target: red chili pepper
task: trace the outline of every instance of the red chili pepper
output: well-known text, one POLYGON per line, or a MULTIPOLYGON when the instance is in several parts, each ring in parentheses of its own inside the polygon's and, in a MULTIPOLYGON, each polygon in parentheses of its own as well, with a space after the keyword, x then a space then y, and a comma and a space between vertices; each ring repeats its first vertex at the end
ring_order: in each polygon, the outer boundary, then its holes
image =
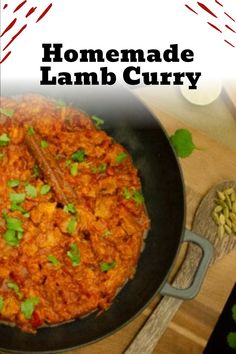
POLYGON ((36 311, 34 311, 31 321, 32 326, 35 328, 36 328, 42 325, 43 322, 40 317, 38 312, 36 311))

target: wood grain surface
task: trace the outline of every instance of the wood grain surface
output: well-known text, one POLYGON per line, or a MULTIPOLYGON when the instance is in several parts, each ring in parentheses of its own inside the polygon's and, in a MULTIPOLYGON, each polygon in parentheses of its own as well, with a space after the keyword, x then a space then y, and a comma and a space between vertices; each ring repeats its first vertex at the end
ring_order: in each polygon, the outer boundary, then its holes
MULTIPOLYGON (((217 191, 222 191, 228 188, 236 188, 236 183, 233 181, 227 181, 218 184, 211 189, 203 198, 195 214, 192 229, 195 233, 208 239, 214 246, 214 255, 211 262, 212 264, 216 261, 229 253, 236 245, 236 237, 232 235, 225 235, 224 239, 219 239, 217 232, 217 227, 211 217, 211 212, 214 208, 215 203, 214 202, 217 191)), ((164 296, 159 303, 143 327, 135 338, 125 352, 125 354, 151 354, 168 325, 175 315, 177 311, 183 302, 181 299, 176 299, 172 297, 164 296)), ((202 256, 202 250, 196 245, 190 243, 187 250, 183 263, 175 276, 172 285, 177 288, 184 289, 190 286, 192 282, 202 256)))
MULTIPOLYGON (((175 316, 170 323, 168 328, 161 338, 153 352, 155 354, 200 354, 202 351, 210 335, 231 290, 236 280, 236 251, 232 251, 231 253, 212 266, 207 275, 200 293, 196 299, 184 302, 175 316)), ((224 180, 235 180, 236 176, 236 153, 230 149, 210 138, 205 134, 195 129, 189 128, 193 135, 195 144, 203 149, 195 151, 189 158, 181 160, 181 164, 183 171, 186 186, 187 208, 187 227, 191 229, 194 214, 204 194, 214 185, 224 180)), ((112 335, 98 342, 79 349, 66 352, 70 354, 120 354, 124 352, 140 329, 145 323, 160 299, 158 295, 139 316, 126 326, 112 335)), ((158 109, 158 103, 155 96, 150 96, 147 89, 139 89, 136 94, 150 109, 160 120, 168 133, 171 134, 178 128, 182 128, 186 125, 163 112, 158 109)), ((172 273, 172 277, 176 272, 182 262, 186 247, 182 247, 180 254, 172 273)))

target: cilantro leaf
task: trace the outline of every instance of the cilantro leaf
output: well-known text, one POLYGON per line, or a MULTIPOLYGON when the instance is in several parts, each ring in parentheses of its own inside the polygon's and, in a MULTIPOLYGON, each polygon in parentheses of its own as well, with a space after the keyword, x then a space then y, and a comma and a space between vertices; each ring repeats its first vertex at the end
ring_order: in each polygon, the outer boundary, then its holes
POLYGON ((72 263, 73 266, 75 267, 79 265, 80 263, 80 253, 78 247, 76 243, 71 243, 70 245, 70 249, 67 253, 67 255, 70 259, 72 263))
POLYGON ((71 218, 68 222, 67 227, 67 231, 69 234, 73 234, 75 232, 77 225, 77 221, 73 218, 71 218))
POLYGON ((135 188, 131 188, 131 191, 129 191, 127 187, 125 187, 122 192, 125 199, 129 200, 131 199, 137 203, 137 204, 141 204, 144 203, 144 198, 141 192, 137 191, 135 188))
POLYGON ((0 313, 3 308, 4 306, 4 300, 2 296, 0 296, 0 313))
POLYGON ((73 203, 68 203, 68 204, 64 206, 63 210, 68 213, 75 214, 77 210, 76 209, 73 203))
POLYGON ((15 203, 12 203, 10 206, 10 210, 13 211, 18 211, 24 215, 22 216, 29 217, 28 213, 29 214, 22 206, 15 203))
POLYGON ((107 164, 105 163, 103 163, 99 165, 98 168, 98 172, 102 173, 106 171, 107 169, 107 164))
POLYGON ((95 123, 96 127, 99 128, 100 126, 100 125, 104 124, 104 120, 101 118, 95 115, 92 115, 91 118, 95 123))
POLYGON ((6 156, 5 152, 0 152, 0 159, 1 159, 6 156))
POLYGON ((127 154, 124 152, 119 153, 116 157, 115 160, 116 163, 121 163, 127 158, 127 154))
POLYGON ((37 192, 36 188, 32 185, 31 184, 27 184, 25 187, 25 189, 27 197, 29 197, 33 198, 37 197, 37 192))
POLYGON ((19 186, 20 182, 18 179, 11 179, 13 180, 8 180, 7 185, 8 187, 13 188, 19 186))
POLYGON ((25 300, 25 301, 21 303, 21 311, 26 319, 28 320, 31 319, 33 313, 36 305, 39 303, 39 298, 37 297, 32 297, 25 300))
POLYGON ((22 203, 25 199, 26 195, 25 193, 10 193, 9 198, 12 203, 18 204, 22 203))
POLYGON ((52 263, 53 266, 57 266, 60 265, 60 261, 54 256, 52 255, 48 255, 48 260, 51 264, 52 263))
POLYGON ((10 108, 0 108, 0 113, 10 118, 13 116, 14 112, 14 110, 10 108))
POLYGON ((56 101, 56 106, 57 104, 58 108, 65 107, 66 105, 66 103, 62 100, 60 99, 56 101))
POLYGON ((192 134, 186 129, 180 129, 176 130, 175 134, 170 137, 170 141, 178 157, 185 158, 191 155, 193 151, 197 148, 194 144, 192 138, 192 134))
POLYGON ((42 139, 40 143, 41 148, 43 148, 44 149, 48 147, 48 142, 44 139, 42 139))
POLYGON ((72 161, 68 159, 65 161, 65 167, 67 167, 71 165, 72 161))
POLYGON ((230 348, 235 349, 236 349, 236 332, 230 332, 227 336, 227 341, 230 348))
POLYGON ((22 299, 23 295, 20 290, 18 285, 16 283, 12 282, 8 282, 7 285, 8 288, 14 291, 19 298, 22 299))
POLYGON ((19 239, 16 231, 14 230, 8 230, 4 233, 3 237, 6 242, 9 246, 15 247, 19 245, 19 239))
POLYGON ((116 264, 116 263, 114 260, 113 262, 107 263, 108 262, 103 262, 100 264, 100 268, 102 272, 106 272, 110 270, 111 269, 115 268, 116 264))
POLYGON ((70 171, 71 175, 75 177, 77 175, 78 171, 78 162, 74 162, 76 163, 72 163, 70 169, 70 171))
POLYGON ((40 190, 40 194, 43 195, 45 195, 50 191, 51 187, 49 185, 45 184, 46 185, 41 186, 40 190))
POLYGON ((85 159, 85 151, 82 149, 79 150, 74 152, 71 156, 72 160, 78 162, 83 162, 85 159))
POLYGON ((143 196, 139 191, 135 190, 134 190, 132 194, 132 199, 138 204, 142 204, 144 202, 144 198, 143 196))
POLYGON ((41 174, 40 173, 39 167, 36 163, 33 168, 33 177, 37 177, 41 174))
POLYGON ((128 200, 131 199, 131 195, 132 196, 130 191, 129 191, 127 187, 124 187, 123 192, 123 194, 124 198, 128 200))
POLYGON ((10 140, 9 136, 5 133, 3 133, 0 137, 0 147, 7 146, 9 144, 10 140))
POLYGON ((29 136, 33 136, 35 133, 35 131, 33 127, 28 127, 27 132, 27 133, 29 136))
POLYGON ((102 235, 104 237, 108 237, 112 235, 112 231, 111 231, 107 229, 107 230, 104 231, 102 235))
POLYGON ((18 219, 13 217, 9 217, 6 215, 4 216, 6 223, 7 229, 10 230, 16 231, 23 232, 22 223, 22 221, 18 219))

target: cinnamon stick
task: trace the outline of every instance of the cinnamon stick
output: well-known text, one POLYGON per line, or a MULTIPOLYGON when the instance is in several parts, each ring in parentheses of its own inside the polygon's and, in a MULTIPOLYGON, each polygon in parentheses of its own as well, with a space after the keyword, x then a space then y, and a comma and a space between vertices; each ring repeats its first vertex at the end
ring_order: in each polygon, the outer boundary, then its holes
POLYGON ((70 203, 76 202, 76 194, 70 184, 65 180, 62 172, 52 154, 48 150, 40 148, 40 140, 38 136, 34 135, 28 135, 26 132, 25 137, 25 141, 28 147, 30 152, 37 162, 38 165, 43 174, 44 178, 54 191, 58 202, 64 205, 70 203))

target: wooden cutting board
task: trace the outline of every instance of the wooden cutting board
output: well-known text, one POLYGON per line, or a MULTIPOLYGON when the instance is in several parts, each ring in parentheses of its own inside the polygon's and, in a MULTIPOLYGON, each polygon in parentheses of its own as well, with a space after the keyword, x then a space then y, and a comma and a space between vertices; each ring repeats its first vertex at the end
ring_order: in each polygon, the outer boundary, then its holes
MULTIPOLYGON (((185 302, 173 320, 170 324, 168 329, 161 339, 154 353, 159 354, 173 354, 177 353, 186 354, 192 353, 197 354, 201 353, 222 309, 225 302, 236 279, 236 252, 234 251, 209 270, 201 292, 195 300, 185 302)), ((223 180, 236 180, 236 153, 223 145, 215 141, 200 131, 187 127, 192 133, 195 144, 203 149, 194 152, 192 156, 186 159, 181 159, 181 165, 183 170, 186 187, 187 197, 187 227, 191 228, 194 213, 203 195, 215 184, 223 180)), ((160 298, 156 297, 151 303, 138 317, 125 327, 114 334, 96 343, 83 348, 67 352, 69 354, 121 354, 126 348, 147 319, 158 302, 160 298)), ((154 96, 148 96, 148 90, 142 89, 137 91, 137 95, 150 109, 159 119, 170 136, 176 129, 186 127, 184 123, 178 121, 158 109, 158 104, 154 96)), ((183 247, 178 258, 174 271, 176 271, 183 258, 185 249, 183 247)))

